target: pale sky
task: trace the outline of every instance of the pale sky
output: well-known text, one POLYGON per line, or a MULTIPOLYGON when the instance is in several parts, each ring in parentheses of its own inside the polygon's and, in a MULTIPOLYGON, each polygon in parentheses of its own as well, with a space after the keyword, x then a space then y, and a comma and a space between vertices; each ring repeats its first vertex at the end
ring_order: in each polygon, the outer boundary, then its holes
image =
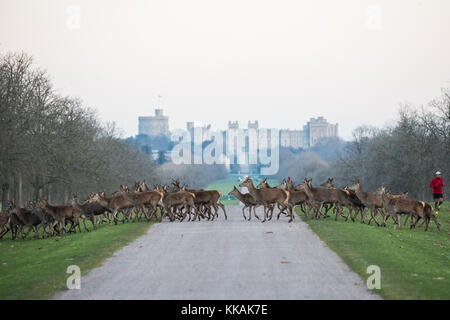
POLYGON ((137 134, 138 116, 152 115, 161 95, 161 106, 169 117, 170 128, 185 128, 186 120, 213 124, 213 128, 224 129, 229 120, 238 120, 245 128, 248 120, 258 120, 262 127, 300 129, 310 117, 323 116, 333 123, 339 123, 341 138, 350 139, 352 129, 361 124, 380 126, 391 123, 396 117, 399 103, 409 102, 420 105, 439 95, 441 87, 450 87, 450 0, 389 0, 385 1, 345 0, 128 0, 119 1, 66 0, 0 0, 0 52, 25 51, 34 57, 37 64, 48 71, 58 92, 81 98, 86 105, 97 109, 101 120, 115 121, 127 136, 137 134))

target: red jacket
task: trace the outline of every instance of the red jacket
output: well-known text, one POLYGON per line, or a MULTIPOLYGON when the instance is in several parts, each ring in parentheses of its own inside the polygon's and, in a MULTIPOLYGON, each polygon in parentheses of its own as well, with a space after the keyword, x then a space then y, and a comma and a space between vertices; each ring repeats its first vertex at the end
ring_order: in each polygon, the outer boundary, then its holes
POLYGON ((433 194, 442 194, 443 192, 443 191, 442 187, 444 186, 443 179, 442 177, 434 177, 430 183, 430 187, 433 188, 433 194))

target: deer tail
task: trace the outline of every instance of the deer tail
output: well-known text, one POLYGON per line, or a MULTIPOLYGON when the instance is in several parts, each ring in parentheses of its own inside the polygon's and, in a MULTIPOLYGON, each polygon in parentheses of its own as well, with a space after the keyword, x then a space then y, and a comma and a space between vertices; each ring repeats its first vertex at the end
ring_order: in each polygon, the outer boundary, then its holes
POLYGON ((283 191, 286 193, 286 197, 284 203, 286 205, 290 204, 289 203, 288 204, 290 196, 290 192, 286 190, 283 191))
POLYGON ((159 192, 160 196, 160 198, 158 202, 160 205, 163 205, 164 193, 163 192, 159 192))

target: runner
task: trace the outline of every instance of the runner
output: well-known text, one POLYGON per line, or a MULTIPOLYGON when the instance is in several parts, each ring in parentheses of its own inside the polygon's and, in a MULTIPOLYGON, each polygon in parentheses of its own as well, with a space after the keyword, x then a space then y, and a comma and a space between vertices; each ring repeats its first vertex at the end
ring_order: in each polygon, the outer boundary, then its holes
POLYGON ((440 209, 440 206, 443 202, 443 188, 444 184, 443 179, 441 176, 441 172, 437 170, 436 175, 436 177, 432 179, 431 183, 430 181, 430 186, 433 190, 433 196, 435 203, 435 208, 436 214, 437 216, 440 209))

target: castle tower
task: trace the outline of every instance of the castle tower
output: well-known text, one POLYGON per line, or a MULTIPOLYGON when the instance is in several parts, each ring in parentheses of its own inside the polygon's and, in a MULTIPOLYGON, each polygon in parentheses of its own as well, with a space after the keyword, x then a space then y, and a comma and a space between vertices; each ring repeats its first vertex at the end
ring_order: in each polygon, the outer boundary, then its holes
POLYGON ((157 136, 161 135, 166 136, 170 136, 169 130, 168 117, 163 114, 163 109, 155 109, 155 116, 139 117, 138 119, 139 123, 139 127, 138 134, 140 135, 157 136))

